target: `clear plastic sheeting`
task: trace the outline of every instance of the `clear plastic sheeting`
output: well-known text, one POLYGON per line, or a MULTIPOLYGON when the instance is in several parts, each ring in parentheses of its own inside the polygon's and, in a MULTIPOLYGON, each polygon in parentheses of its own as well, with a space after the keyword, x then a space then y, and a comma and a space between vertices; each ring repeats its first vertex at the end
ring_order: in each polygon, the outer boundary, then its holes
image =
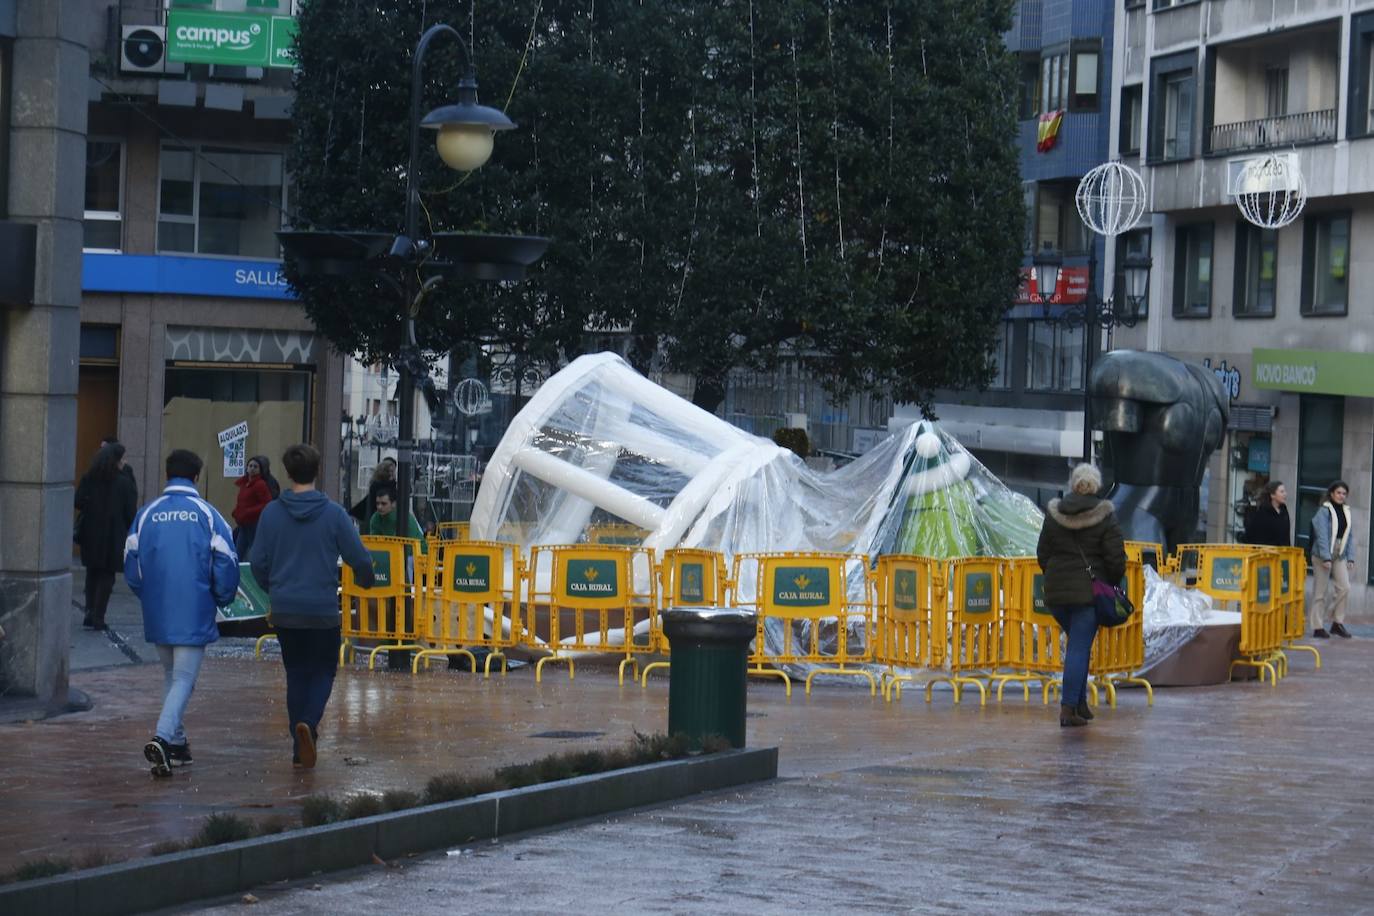
POLYGON ((657 550, 678 546, 718 550, 729 560, 741 552, 820 551, 876 555, 903 552, 940 557, 979 555, 1021 556, 1033 553, 1042 517, 1031 500, 1006 488, 953 439, 925 421, 896 432, 859 459, 831 473, 815 472, 791 452, 747 433, 653 384, 612 353, 583 356, 547 381, 513 422, 488 466, 472 516, 473 538, 516 542, 523 546, 588 542, 639 543, 657 550))
POLYGON ((1173 654, 1195 637, 1207 620, 1212 608, 1211 597, 1199 590, 1187 589, 1161 576, 1152 568, 1146 567, 1144 571, 1146 587, 1142 621, 1145 645, 1143 671, 1148 670, 1173 654))

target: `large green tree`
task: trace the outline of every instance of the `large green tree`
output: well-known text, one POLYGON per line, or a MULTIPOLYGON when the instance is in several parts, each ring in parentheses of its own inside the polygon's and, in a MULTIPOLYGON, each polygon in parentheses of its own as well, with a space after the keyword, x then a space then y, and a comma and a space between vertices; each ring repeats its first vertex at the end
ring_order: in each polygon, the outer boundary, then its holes
MULTIPOLYGON (((1000 38, 1010 23, 1009 0, 596 0, 521 0, 485 6, 451 0, 314 1, 301 13, 294 140, 290 158, 298 219, 317 228, 398 228, 403 208, 410 53, 424 26, 445 20, 471 36, 484 102, 504 108, 521 128, 501 136, 491 162, 466 179, 444 170, 428 144, 420 161, 426 227, 549 235, 554 243, 523 284, 445 284, 425 300, 417 331, 422 346, 442 351, 480 339, 525 361, 555 365, 583 349, 586 332, 613 329, 629 334, 631 359, 643 366, 661 352, 671 368, 696 376, 698 402, 714 408, 734 366, 769 367, 783 354, 799 354, 836 393, 876 389, 929 407, 935 388, 984 385, 998 319, 1015 291, 1023 215, 1014 140, 1014 70, 1000 38)), ((400 342, 396 293, 367 281, 304 278, 287 265, 313 319, 339 348, 383 360, 393 358, 400 342)), ((461 68, 456 48, 441 39, 426 61, 426 108, 450 99, 461 68)))

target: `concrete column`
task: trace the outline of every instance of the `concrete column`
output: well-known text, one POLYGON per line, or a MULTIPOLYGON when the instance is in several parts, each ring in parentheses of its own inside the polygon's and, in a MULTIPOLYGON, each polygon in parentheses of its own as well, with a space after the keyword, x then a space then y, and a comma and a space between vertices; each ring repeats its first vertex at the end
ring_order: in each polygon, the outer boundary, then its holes
POLYGON ((35 306, 4 311, 0 353, 0 628, 0 697, 31 697, 51 711, 66 706, 70 623, 72 618, 70 566, 76 409, 83 201, 89 55, 83 39, 85 5, 77 0, 50 0, 18 4, 14 56, 10 168, 7 177, 10 219, 38 225, 35 306))

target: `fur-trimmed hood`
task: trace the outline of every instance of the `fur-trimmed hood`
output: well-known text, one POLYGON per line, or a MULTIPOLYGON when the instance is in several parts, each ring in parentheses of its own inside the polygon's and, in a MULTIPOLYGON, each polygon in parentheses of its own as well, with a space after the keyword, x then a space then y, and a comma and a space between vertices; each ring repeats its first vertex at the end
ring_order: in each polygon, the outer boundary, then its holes
POLYGON ((1112 503, 1107 500, 1079 494, 1074 494, 1062 499, 1053 499, 1048 503, 1047 512, 1059 525, 1072 530, 1080 530, 1092 527, 1112 516, 1114 509, 1112 503))

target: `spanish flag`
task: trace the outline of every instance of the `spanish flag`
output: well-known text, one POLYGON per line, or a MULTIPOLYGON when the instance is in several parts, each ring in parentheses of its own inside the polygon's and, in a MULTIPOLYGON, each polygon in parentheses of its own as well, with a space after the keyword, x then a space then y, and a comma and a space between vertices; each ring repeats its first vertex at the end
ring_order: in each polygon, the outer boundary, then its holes
POLYGON ((1037 136, 1037 152, 1044 153, 1052 150, 1056 144, 1058 135, 1062 124, 1063 114, 1062 109, 1043 113, 1039 118, 1037 136))

